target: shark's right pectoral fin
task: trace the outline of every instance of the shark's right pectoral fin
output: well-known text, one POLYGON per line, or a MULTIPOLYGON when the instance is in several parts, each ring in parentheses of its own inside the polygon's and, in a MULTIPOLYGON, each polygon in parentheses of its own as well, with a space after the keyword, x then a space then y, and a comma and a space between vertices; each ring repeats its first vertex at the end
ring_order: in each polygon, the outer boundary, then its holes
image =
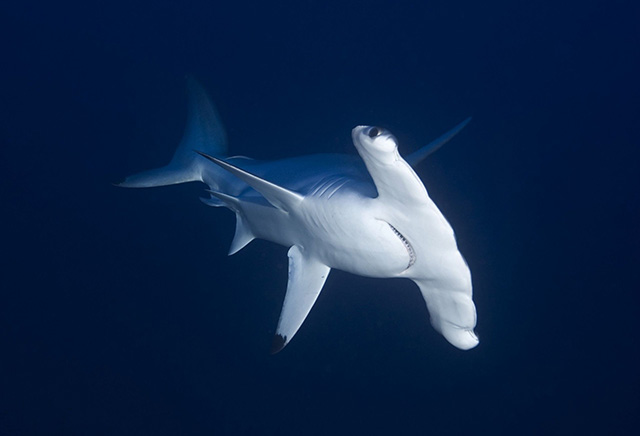
POLYGON ((283 349, 296 333, 306 318, 322 289, 330 270, 330 268, 317 260, 305 254, 299 246, 292 246, 288 252, 289 262, 289 270, 287 290, 271 351, 272 355, 283 349))

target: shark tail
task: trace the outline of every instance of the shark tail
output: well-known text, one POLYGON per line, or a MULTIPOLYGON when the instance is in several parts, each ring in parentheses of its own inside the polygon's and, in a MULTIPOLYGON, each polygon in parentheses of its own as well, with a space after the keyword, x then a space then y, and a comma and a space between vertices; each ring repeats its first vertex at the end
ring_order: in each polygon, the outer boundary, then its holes
POLYGON ((186 127, 181 141, 169 164, 163 167, 142 172, 128 177, 117 185, 122 187, 141 188, 163 186, 202 180, 202 175, 205 161, 194 151, 197 150, 215 156, 227 156, 227 142, 225 133, 216 110, 202 86, 194 79, 188 75, 187 80, 189 110, 186 127))

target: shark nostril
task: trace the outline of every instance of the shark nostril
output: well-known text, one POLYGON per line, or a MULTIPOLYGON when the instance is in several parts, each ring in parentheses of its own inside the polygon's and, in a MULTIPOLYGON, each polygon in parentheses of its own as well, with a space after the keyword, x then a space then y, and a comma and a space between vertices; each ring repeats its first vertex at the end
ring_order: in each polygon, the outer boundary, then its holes
POLYGON ((379 128, 375 127, 373 127, 368 131, 367 135, 371 138, 374 138, 380 135, 381 132, 379 128))

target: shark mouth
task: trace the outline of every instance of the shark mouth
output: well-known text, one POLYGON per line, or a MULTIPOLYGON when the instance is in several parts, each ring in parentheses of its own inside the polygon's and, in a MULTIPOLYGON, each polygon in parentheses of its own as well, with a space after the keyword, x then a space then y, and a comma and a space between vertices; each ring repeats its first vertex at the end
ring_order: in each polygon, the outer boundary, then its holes
POLYGON ((390 227, 394 233, 401 241, 405 247, 409 256, 409 263, 405 270, 409 269, 409 268, 415 264, 416 258, 415 252, 412 246, 406 237, 397 230, 394 226, 389 223, 387 223, 390 227))

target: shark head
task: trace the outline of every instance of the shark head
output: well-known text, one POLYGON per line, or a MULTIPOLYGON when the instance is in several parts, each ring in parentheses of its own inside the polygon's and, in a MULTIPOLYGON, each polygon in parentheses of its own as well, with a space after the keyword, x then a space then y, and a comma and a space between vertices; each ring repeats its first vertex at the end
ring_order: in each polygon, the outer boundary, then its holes
POLYGON ((430 312, 432 325, 453 345, 464 350, 475 347, 479 341, 473 330, 476 324, 476 312, 472 297, 471 271, 458 249, 453 229, 430 197, 424 185, 413 169, 399 154, 396 138, 387 130, 372 126, 356 126, 352 132, 354 145, 364 162, 378 192, 376 212, 379 219, 388 223, 410 253, 411 261, 407 268, 399 276, 411 279, 418 285, 430 312))

